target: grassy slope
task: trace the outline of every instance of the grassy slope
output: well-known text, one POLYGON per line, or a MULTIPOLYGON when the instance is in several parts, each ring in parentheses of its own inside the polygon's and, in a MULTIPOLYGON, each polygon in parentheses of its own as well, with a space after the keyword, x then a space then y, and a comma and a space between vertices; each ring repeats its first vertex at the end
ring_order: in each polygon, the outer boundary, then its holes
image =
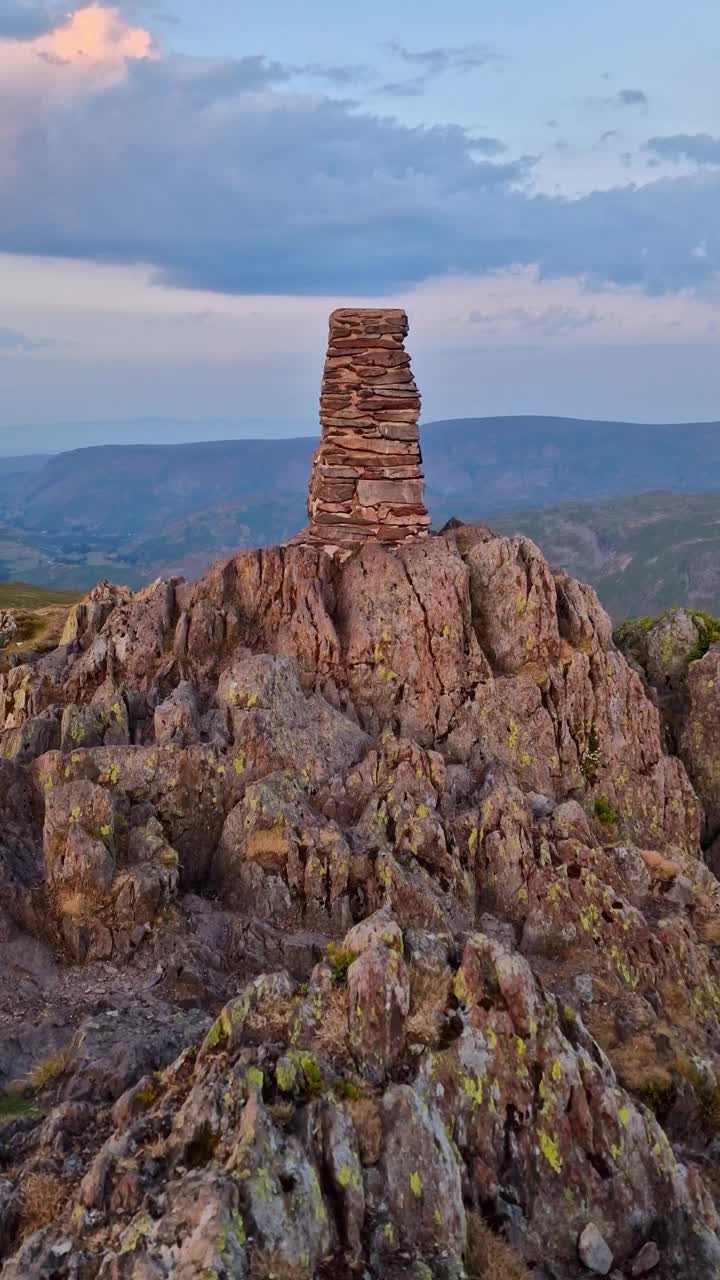
POLYGON ((12 642, 0 650, 0 671, 7 669, 12 653, 27 651, 43 651, 52 648, 58 643, 70 608, 79 598, 78 593, 48 589, 20 582, 0 582, 0 608, 14 609, 18 627, 12 642))
POLYGON ((29 610, 54 605, 63 605, 68 608, 79 599, 79 593, 71 591, 50 589, 21 582, 0 582, 0 608, 13 608, 29 610))

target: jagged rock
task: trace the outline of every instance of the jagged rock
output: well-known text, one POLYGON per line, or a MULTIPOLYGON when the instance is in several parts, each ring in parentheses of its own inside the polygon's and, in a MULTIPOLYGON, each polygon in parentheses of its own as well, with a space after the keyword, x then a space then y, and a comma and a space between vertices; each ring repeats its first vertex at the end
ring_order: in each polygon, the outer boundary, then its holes
POLYGON ((231 1178, 204 1173, 189 1176, 183 1184, 174 1187, 169 1198, 169 1210, 160 1238, 165 1247, 172 1250, 174 1259, 170 1273, 179 1280, 192 1280, 201 1275, 237 1276, 241 1280, 247 1275, 245 1225, 238 1208, 238 1190, 231 1178))
MULTIPOLYGON (((315 543, 252 551, 215 566, 200 583, 160 582, 135 595, 103 588, 63 647, 0 675, 0 1148, 3 1175, 18 1196, 31 1170, 54 1171, 66 1196, 52 1223, 30 1240, 5 1243, 9 1276, 56 1274, 91 1280, 194 1280, 199 1268, 255 1275, 366 1272, 371 1280, 427 1273, 456 1280, 467 1270, 465 1205, 501 1225, 527 1265, 566 1280, 580 1280, 577 1240, 591 1219, 628 1275, 643 1240, 658 1239, 658 1276, 714 1280, 720 1260, 712 1140, 720 1066, 720 888, 700 856, 701 808, 646 684, 612 645, 609 622, 591 590, 549 570, 534 544, 456 522, 441 535, 330 553, 315 543), (63 716, 63 740, 41 753, 42 735, 63 716)), ((367 365, 378 395, 408 387, 398 328, 367 365)), ((365 403, 383 446, 414 438, 414 412, 365 403)), ((358 354, 347 347, 332 379, 332 422, 346 422, 342 400, 358 354)), ((685 704, 707 718, 705 747, 712 753, 712 694, 699 683, 685 704)), ((714 652, 690 666, 689 684, 711 671, 714 652)), ((331 481, 381 485, 387 477, 364 473, 331 481)))
POLYGON ((39 715, 26 720, 18 727, 0 734, 0 757, 15 759, 20 763, 28 763, 43 754, 60 746, 60 726, 58 708, 49 708, 39 715))
POLYGON ((647 674, 651 684, 659 691, 664 688, 669 692, 686 673, 689 659, 699 643, 699 630, 692 616, 686 610, 675 610, 659 619, 647 634, 645 658, 647 674))
POLYGON ((67 1266, 72 1250, 72 1242, 66 1238, 57 1239, 49 1229, 34 1232, 22 1246, 14 1257, 7 1262, 3 1268, 3 1280, 43 1280, 59 1278, 63 1279, 68 1275, 67 1266))
POLYGON ((651 625, 641 622, 620 627, 619 640, 623 649, 641 670, 661 710, 667 739, 683 761, 704 808, 706 844, 710 845, 720 830, 720 787, 716 765, 719 743, 717 729, 718 693, 720 677, 720 652, 703 634, 702 616, 683 610, 672 610, 651 625))
POLYGON ((92 705, 70 704, 64 708, 62 716, 60 749, 67 753, 82 747, 102 746, 106 725, 104 716, 100 708, 92 705))
POLYGON ((110 613, 120 604, 130 599, 130 591, 125 587, 119 587, 104 581, 94 587, 85 599, 70 609, 60 640, 60 646, 77 645, 87 647, 90 639, 99 632, 110 613))
POLYGON ((178 875, 176 867, 145 863, 117 875, 112 885, 115 920, 120 927, 131 931, 137 926, 145 925, 153 921, 161 907, 175 895, 177 889, 178 875))
POLYGON ((330 1243, 330 1218, 321 1193, 317 1172, 297 1139, 291 1136, 283 1138, 270 1120, 257 1092, 253 1089, 243 1110, 236 1139, 230 1159, 232 1168, 247 1172, 239 1183, 242 1211, 256 1242, 257 1265, 264 1266, 267 1275, 275 1269, 294 1267, 299 1280, 311 1280, 320 1259, 327 1253, 330 1243))
POLYGON ((349 1265, 356 1267, 360 1264, 362 1253, 362 1238, 366 1209, 362 1167, 357 1134, 349 1112, 342 1106, 325 1105, 322 1110, 321 1122, 323 1162, 332 1180, 334 1191, 341 1206, 340 1235, 349 1265))
POLYGON ((187 1043, 202 1034, 211 1019, 197 1010, 178 1011, 163 1003, 146 998, 142 1000, 127 1000, 84 1020, 74 1038, 63 1070, 63 1096, 68 1102, 114 1103, 129 1085, 151 1070, 155 1070, 169 1063, 187 1043))
POLYGON ((347 972, 350 1038, 354 1053, 362 1071, 372 1079, 382 1079, 385 1074, 402 1056, 405 1045, 405 1023, 409 1010, 409 982, 405 962, 394 947, 382 943, 366 948, 350 966, 347 972))
POLYGON ((346 840, 335 823, 321 820, 314 814, 301 785, 289 773, 280 773, 248 786, 243 800, 232 810, 225 821, 213 867, 213 878, 225 900, 243 911, 247 903, 256 917, 288 928, 294 923, 335 933, 345 930, 350 922, 348 891, 350 851, 346 840))
POLYGON ((43 841, 48 884, 53 888, 102 895, 108 891, 112 883, 116 866, 115 843, 120 813, 109 790, 80 780, 50 791, 47 800, 43 841))
POLYGON ((299 682, 296 663, 290 659, 261 655, 233 663, 222 675, 218 684, 217 701, 227 712, 232 728, 232 739, 241 753, 239 757, 244 775, 251 777, 286 768, 293 768, 307 784, 318 785, 335 771, 349 767, 361 757, 370 745, 368 737, 357 725, 318 695, 304 696, 299 682))
POLYGON ((130 726, 128 708, 123 692, 110 677, 94 692, 91 705, 100 710, 104 723, 103 743, 108 746, 119 745, 127 745, 130 741, 130 726))
POLYGON ((174 742, 181 746, 187 746, 198 739, 199 731, 199 713, 197 693, 193 685, 183 680, 154 711, 154 725, 155 741, 159 743, 174 742))
POLYGON ((384 1182, 382 1199, 377 1205, 377 1211, 385 1220, 382 1230, 383 1252, 391 1258, 396 1250, 408 1251, 411 1256, 429 1261, 436 1276, 448 1278, 458 1275, 466 1246, 467 1228, 459 1166, 440 1115, 432 1104, 426 1105, 411 1087, 395 1084, 387 1090, 382 1100, 383 1146, 381 1160, 381 1174, 384 1182))
POLYGON ((74 753, 69 757, 51 752, 34 763, 34 775, 41 789, 66 809, 68 801, 60 799, 70 785, 91 783, 108 796, 107 804, 118 807, 124 819, 115 830, 115 838, 124 845, 130 803, 148 805, 161 824, 166 839, 179 856, 181 879, 184 888, 190 889, 205 882, 210 861, 221 833, 225 812, 233 804, 244 785, 241 773, 213 747, 200 743, 182 749, 171 743, 155 747, 99 747, 74 753))
POLYGON ((720 831, 720 779, 718 775, 717 760, 720 750, 720 731, 718 727, 718 712, 720 708, 720 652, 711 649, 701 660, 691 663, 687 672, 687 709, 679 739, 679 748, 691 778, 702 800, 705 812, 706 837, 710 842, 720 831))
POLYGON ((479 540, 469 549, 466 560, 469 570, 469 584, 474 626, 479 643, 497 672, 504 675, 515 675, 530 664, 539 662, 541 666, 557 662, 560 650, 560 638, 555 580, 536 546, 526 538, 502 539, 488 538, 479 540))
POLYGON ((17 633, 18 625, 14 611, 4 609, 0 609, 0 648, 3 648, 12 643, 17 633))

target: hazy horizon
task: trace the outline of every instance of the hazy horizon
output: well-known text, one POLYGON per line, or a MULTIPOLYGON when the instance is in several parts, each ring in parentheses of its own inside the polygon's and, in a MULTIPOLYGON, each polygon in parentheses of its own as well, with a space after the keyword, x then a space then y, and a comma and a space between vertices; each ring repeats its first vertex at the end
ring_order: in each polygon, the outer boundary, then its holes
MULTIPOLYGON (((230 440, 274 440, 319 438, 319 424, 305 424, 294 429, 288 424, 261 422, 254 420, 237 421, 218 419, 179 420, 156 417, 138 419, 110 419, 104 422, 93 422, 26 424, 16 427, 0 427, 0 458, 16 458, 47 455, 106 445, 161 445, 219 443, 230 440)), ((530 418, 581 423, 612 422, 621 425, 644 427, 720 426, 720 418, 647 421, 629 418, 593 418, 568 414, 539 414, 470 415, 421 421, 421 429, 437 422, 494 421, 499 418, 523 420, 530 418)))

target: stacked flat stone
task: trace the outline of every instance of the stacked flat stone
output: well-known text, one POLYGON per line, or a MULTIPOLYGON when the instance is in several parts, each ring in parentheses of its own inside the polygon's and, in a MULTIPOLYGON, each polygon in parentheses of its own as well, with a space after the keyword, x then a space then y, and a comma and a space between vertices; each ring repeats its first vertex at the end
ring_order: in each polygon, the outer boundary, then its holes
POLYGON ((328 349, 321 392, 321 443, 313 458, 308 507, 310 526, 300 538, 304 541, 342 546, 374 539, 386 543, 395 543, 426 534, 431 520, 424 504, 424 486, 418 426, 420 398, 404 347, 409 325, 405 312, 398 309, 346 309, 335 310, 330 317, 328 349))

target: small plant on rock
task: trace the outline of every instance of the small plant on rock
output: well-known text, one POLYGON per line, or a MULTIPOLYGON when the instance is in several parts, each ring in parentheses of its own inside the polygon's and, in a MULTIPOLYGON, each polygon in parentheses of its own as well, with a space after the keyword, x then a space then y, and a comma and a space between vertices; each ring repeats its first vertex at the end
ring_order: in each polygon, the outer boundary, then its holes
POLYGON ((619 816, 617 811, 605 795, 599 795, 596 799, 594 805, 594 811, 596 816, 601 823, 606 826, 613 826, 617 821, 619 816))
POLYGON ((691 616, 699 632, 698 640, 688 656, 688 663, 702 659, 713 644, 720 642, 720 620, 706 612, 693 610, 691 616))
POLYGON ((327 947, 327 956, 332 968, 334 980, 339 983, 344 982, 347 977, 347 973, 350 966, 357 957, 353 951, 331 942, 327 947))
POLYGON ((580 763, 581 771, 586 781, 592 785, 597 779, 602 761, 598 736, 596 730, 592 726, 588 739, 588 748, 581 758, 580 763))

